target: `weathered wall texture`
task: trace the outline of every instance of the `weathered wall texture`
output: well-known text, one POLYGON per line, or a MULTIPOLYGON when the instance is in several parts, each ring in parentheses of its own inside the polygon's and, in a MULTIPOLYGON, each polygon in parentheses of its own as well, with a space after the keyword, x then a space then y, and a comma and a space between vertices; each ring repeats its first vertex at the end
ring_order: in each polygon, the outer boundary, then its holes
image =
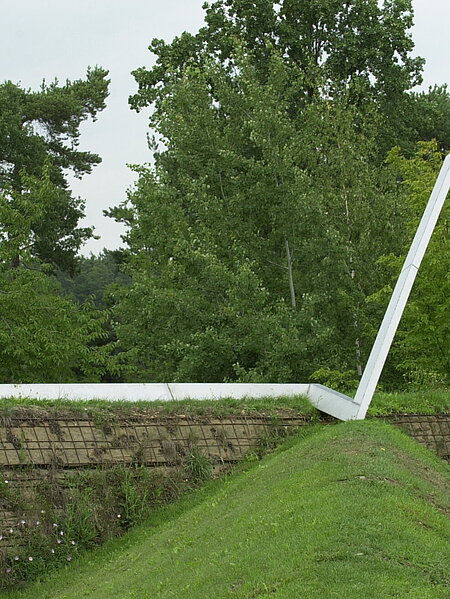
POLYGON ((407 415, 400 414, 388 416, 384 418, 386 420, 402 429, 402 430, 442 458, 450 461, 450 414, 424 415, 419 414, 407 415))
MULTIPOLYGON (((7 485, 8 491, 15 490, 32 498, 34 488, 44 481, 48 484, 53 479, 69 481, 71 473, 81 470, 129 465, 138 465, 154 468, 166 468, 176 467, 188 459, 194 448, 209 459, 216 471, 240 460, 274 434, 286 434, 298 427, 309 423, 310 419, 301 415, 285 414, 279 416, 247 415, 220 418, 182 415, 170 416, 142 412, 131 415, 108 417, 102 414, 91 416, 47 412, 31 409, 25 409, 0 420, 0 482, 7 485)), ((0 484, 0 533, 16 523, 17 515, 2 496, 0 484)))
POLYGON ((277 428, 287 431, 308 423, 308 419, 301 416, 291 416, 269 417, 261 415, 225 418, 176 416, 152 416, 141 414, 133 417, 104 420, 86 417, 36 416, 15 417, 0 425, 0 468, 9 469, 29 465, 40 468, 55 466, 62 468, 84 468, 88 467, 134 464, 161 467, 173 464, 181 454, 195 444, 214 463, 236 462, 259 443, 261 438, 270 434, 277 428))
MULTIPOLYGON (((191 416, 181 415, 168 416, 143 413, 109 419, 98 416, 62 415, 29 410, 20 415, 0 419, 0 470, 16 470, 26 466, 38 468, 91 468, 99 465, 103 466, 137 464, 153 467, 163 467, 172 465, 177 462, 177 458, 196 445, 213 463, 222 464, 238 461, 259 444, 262 438, 278 433, 291 431, 310 422, 310 418, 299 415, 283 413, 275 416, 260 414, 235 415, 228 417, 191 416)), ((396 415, 384 417, 443 458, 450 459, 450 415, 396 415)))

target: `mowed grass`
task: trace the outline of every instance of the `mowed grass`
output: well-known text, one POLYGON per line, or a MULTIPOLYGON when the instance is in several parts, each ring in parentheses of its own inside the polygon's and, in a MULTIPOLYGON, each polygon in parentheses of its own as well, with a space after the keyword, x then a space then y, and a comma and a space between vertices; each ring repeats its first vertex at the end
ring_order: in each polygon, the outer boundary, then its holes
POLYGON ((148 412, 159 414, 163 416, 169 415, 187 414, 194 417, 206 415, 227 417, 234 414, 265 412, 269 414, 282 410, 288 410, 311 418, 318 413, 305 396, 285 396, 283 397, 248 398, 240 399, 226 398, 215 400, 195 400, 191 399, 164 401, 111 401, 98 399, 86 400, 70 400, 66 399, 48 400, 41 400, 30 398, 20 398, 14 397, 0 398, 0 415, 15 416, 34 408, 53 413, 57 411, 69 414, 87 414, 109 417, 130 416, 137 412, 141 413, 148 412))
POLYGON ((450 391, 444 390, 422 390, 424 391, 406 392, 377 392, 369 408, 369 415, 383 415, 403 413, 410 414, 414 413, 427 414, 433 414, 450 413, 450 391))
POLYGON ((290 444, 262 461, 254 463, 245 471, 214 482, 171 506, 157 511, 149 522, 101 549, 85 555, 77 562, 55 573, 47 580, 5 597, 35 599, 182 599, 245 598, 302 599, 382 599, 390 597, 425 599, 448 599, 450 589, 450 490, 448 465, 393 427, 377 420, 308 427, 304 439, 288 440, 290 444))
MULTIPOLYGON (((145 412, 167 415, 187 414, 193 417, 200 416, 227 417, 234 414, 261 413, 272 414, 281 411, 291 411, 311 419, 317 418, 319 413, 304 396, 282 396, 278 397, 252 398, 239 399, 225 398, 217 400, 194 400, 190 399, 167 401, 110 401, 97 399, 87 400, 40 400, 29 398, 0 398, 0 415, 13 416, 34 408, 53 413, 57 411, 75 415, 80 414, 111 418, 132 415, 145 412)), ((369 416, 405 413, 437 414, 450 412, 450 390, 425 390, 413 392, 377 392, 369 408, 369 416)))

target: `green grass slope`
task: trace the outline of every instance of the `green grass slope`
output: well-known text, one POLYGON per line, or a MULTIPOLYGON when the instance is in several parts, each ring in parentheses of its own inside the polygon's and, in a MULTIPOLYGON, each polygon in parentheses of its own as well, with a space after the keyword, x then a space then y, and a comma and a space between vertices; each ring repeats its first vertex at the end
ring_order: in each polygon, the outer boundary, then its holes
POLYGON ((315 432, 239 474, 214 483, 196 495, 162 511, 149 523, 110 545, 83 557, 78 562, 55 574, 47 581, 5 596, 38 599, 184 599, 243 598, 303 599, 381 599, 392 597, 407 599, 447 599, 450 595, 450 500, 449 467, 393 427, 376 421, 368 421, 316 427, 315 432))

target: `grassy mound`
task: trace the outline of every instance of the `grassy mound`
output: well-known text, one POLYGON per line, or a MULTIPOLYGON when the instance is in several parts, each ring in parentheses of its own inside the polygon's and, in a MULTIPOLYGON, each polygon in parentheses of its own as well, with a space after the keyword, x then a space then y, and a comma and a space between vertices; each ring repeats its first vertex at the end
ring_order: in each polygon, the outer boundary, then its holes
POLYGON ((263 598, 286 599, 309 598, 383 599, 389 597, 436 599, 448 597, 449 584, 450 488, 448 466, 393 427, 376 421, 341 423, 334 427, 317 426, 313 433, 239 474, 213 483, 196 494, 158 512, 152 521, 51 576, 48 580, 19 592, 5 595, 12 598, 55 599, 162 599, 263 598))

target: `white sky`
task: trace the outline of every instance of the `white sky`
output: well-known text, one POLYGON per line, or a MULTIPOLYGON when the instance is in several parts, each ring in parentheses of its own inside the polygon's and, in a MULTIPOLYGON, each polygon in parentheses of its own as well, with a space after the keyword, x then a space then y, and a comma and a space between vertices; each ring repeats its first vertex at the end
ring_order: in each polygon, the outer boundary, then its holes
MULTIPOLYGON (((136 177, 127 167, 126 163, 142 164, 151 160, 146 138, 148 113, 137 114, 129 109, 127 101, 130 94, 135 92, 136 86, 130 72, 140 66, 152 66, 153 59, 147 48, 154 36, 169 41, 185 30, 195 33, 203 22, 202 0, 0 0, 0 82, 11 80, 25 87, 37 88, 43 79, 52 80, 56 77, 62 81, 84 77, 88 65, 99 65, 110 70, 111 84, 107 107, 100 115, 96 123, 83 125, 80 148, 98 153, 104 161, 81 181, 73 180, 72 188, 75 194, 86 199, 86 225, 93 225, 101 239, 88 242, 82 253, 99 252, 104 247, 111 249, 119 247, 122 227, 111 219, 102 217, 103 210, 119 204, 126 196, 126 190, 136 177)), ((450 0, 413 0, 415 19, 413 38, 416 44, 415 53, 425 58, 424 86, 450 82, 450 0)))

